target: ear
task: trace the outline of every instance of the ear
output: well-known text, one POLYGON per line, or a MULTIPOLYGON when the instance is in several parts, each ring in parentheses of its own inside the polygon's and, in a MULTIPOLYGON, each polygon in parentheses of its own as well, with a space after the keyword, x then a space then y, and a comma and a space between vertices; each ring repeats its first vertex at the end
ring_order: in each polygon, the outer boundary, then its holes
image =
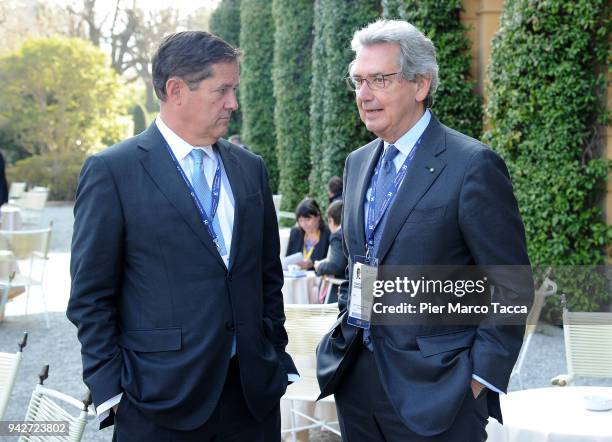
POLYGON ((175 105, 180 105, 182 100, 183 93, 183 89, 186 85, 180 78, 172 77, 167 80, 166 85, 166 93, 167 101, 175 105))
POLYGON ((429 92, 431 84, 431 78, 423 76, 417 76, 416 80, 417 90, 415 95, 415 99, 419 102, 423 102, 426 98, 429 92))

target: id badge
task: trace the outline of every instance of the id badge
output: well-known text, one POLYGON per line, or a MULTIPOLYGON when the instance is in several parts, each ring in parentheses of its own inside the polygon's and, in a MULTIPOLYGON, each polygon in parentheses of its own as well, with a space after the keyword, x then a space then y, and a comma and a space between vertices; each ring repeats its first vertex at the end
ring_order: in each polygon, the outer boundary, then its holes
POLYGON ((365 257, 359 256, 355 256, 352 268, 352 274, 350 290, 350 302, 347 323, 353 326, 365 329, 370 329, 373 300, 373 286, 377 276, 377 264, 368 264, 365 257))

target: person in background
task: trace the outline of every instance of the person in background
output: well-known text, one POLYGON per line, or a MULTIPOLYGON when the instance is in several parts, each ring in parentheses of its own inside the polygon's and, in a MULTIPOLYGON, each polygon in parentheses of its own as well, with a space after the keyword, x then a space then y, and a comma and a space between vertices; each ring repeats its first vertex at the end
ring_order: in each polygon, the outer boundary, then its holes
MULTIPOLYGON (((327 209, 326 214, 329 228, 331 232, 330 241, 327 257, 323 260, 314 262, 314 268, 318 276, 322 276, 327 275, 336 278, 344 279, 348 261, 342 249, 342 236, 341 219, 343 204, 341 200, 332 203, 327 209)), ((337 301, 338 286, 334 286, 327 302, 332 303, 337 301)))
POLYGON ((336 201, 342 201, 343 195, 343 183, 341 178, 337 176, 332 176, 327 184, 327 191, 330 204, 336 201))
POLYGON ((230 136, 228 140, 229 142, 247 150, 250 151, 250 150, 247 145, 242 142, 240 135, 236 134, 235 134, 231 136, 230 136))
POLYGON ((330 237, 330 231, 321 216, 321 211, 317 202, 313 198, 307 197, 298 204, 296 211, 296 220, 298 225, 291 229, 286 255, 289 256, 299 252, 303 253, 304 259, 297 264, 303 269, 309 270, 313 268, 315 261, 324 259, 327 253, 330 237))

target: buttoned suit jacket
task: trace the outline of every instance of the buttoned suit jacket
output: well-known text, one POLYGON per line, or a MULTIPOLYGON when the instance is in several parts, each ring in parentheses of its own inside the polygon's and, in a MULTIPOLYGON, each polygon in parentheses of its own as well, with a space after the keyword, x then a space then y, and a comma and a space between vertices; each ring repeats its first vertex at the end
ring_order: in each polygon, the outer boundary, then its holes
POLYGON ((265 166, 261 158, 222 139, 213 145, 222 161, 235 201, 235 211, 229 269, 224 263, 202 222, 187 186, 180 174, 156 125, 152 124, 146 131, 87 159, 82 170, 77 192, 71 266, 72 286, 67 316, 77 327, 82 349, 84 379, 91 391, 96 407, 121 392, 145 415, 162 426, 182 430, 194 429, 207 421, 218 402, 228 370, 233 336, 236 340, 241 379, 246 402, 252 414, 261 420, 277 405, 287 386, 287 373, 298 373, 285 348, 287 342, 281 289, 283 282, 277 221, 265 166))
MULTIPOLYGON (((525 234, 506 167, 500 156, 480 142, 442 125, 434 114, 422 137, 421 144, 391 206, 381 237, 377 256, 380 265, 447 266, 519 266, 515 272, 500 268, 490 268, 487 277, 507 299, 520 297, 522 305, 532 305, 533 283, 526 246, 525 234)), ((436 435, 450 428, 463 401, 471 395, 470 384, 473 373, 504 391, 521 346, 524 330, 523 325, 428 325, 373 325, 370 331, 378 373, 390 401, 405 425, 422 436, 436 435)), ((377 139, 351 153, 346 160, 344 175, 344 189, 355 189, 345 193, 342 227, 344 249, 347 257, 365 256, 364 201, 373 171, 383 148, 382 140, 377 139)), ((361 330, 347 324, 348 283, 341 288, 339 319, 317 348, 317 373, 322 397, 333 394, 346 371, 350 370, 362 337, 361 330)), ((501 421, 498 393, 490 391, 487 399, 489 414, 501 421)))

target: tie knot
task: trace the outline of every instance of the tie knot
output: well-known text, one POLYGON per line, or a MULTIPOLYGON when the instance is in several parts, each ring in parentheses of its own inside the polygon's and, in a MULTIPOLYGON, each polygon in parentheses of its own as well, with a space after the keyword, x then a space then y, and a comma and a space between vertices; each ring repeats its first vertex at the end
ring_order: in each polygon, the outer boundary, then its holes
POLYGON ((203 163, 204 151, 200 149, 192 149, 191 153, 190 151, 190 156, 191 156, 196 166, 201 167, 203 163))
POLYGON ((384 153, 383 160, 383 166, 385 170, 388 170, 391 163, 394 159, 399 153, 399 151, 393 144, 389 145, 384 153))

